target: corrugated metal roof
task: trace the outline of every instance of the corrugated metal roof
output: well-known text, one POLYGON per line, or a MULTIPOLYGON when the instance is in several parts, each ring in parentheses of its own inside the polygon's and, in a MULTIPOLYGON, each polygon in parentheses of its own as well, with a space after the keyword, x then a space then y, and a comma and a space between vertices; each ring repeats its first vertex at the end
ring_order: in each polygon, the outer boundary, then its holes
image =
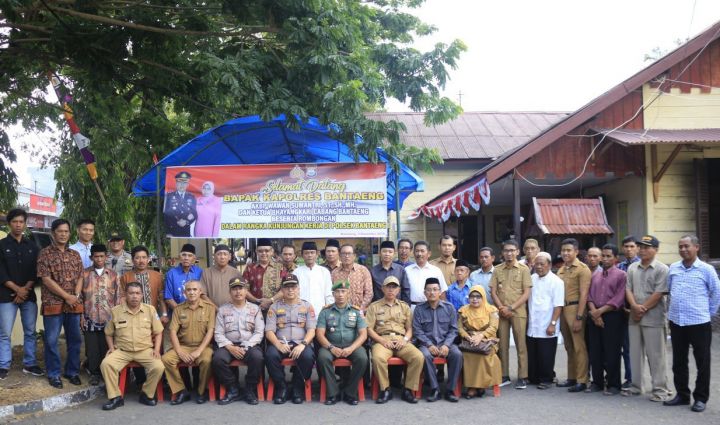
POLYGON ((612 129, 591 129, 592 133, 606 134, 608 139, 625 145, 631 145, 658 144, 662 143, 669 144, 704 143, 720 143, 720 128, 706 128, 704 129, 659 129, 637 130, 629 130, 625 129, 612 131, 612 129))
POLYGON ((365 115, 370 119, 386 122, 392 120, 402 122, 408 130, 399 136, 404 144, 420 148, 437 148, 443 160, 476 159, 494 159, 511 150, 525 143, 568 115, 564 112, 465 112, 456 119, 436 126, 428 127, 423 124, 423 113, 371 113, 365 115))
POLYGON ((613 230, 609 225, 601 198, 581 199, 541 199, 533 198, 535 217, 538 228, 545 234, 565 235, 563 234, 614 234, 613 230))

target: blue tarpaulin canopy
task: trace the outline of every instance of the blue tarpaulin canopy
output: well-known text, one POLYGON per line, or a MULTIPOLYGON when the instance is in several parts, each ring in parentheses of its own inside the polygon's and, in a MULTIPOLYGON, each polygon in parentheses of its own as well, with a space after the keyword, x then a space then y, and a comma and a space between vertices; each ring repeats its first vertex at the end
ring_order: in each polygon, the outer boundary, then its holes
MULTIPOLYGON (((166 167, 176 166, 231 165, 254 164, 354 162, 355 158, 349 148, 342 142, 331 137, 329 126, 321 125, 317 118, 311 118, 306 122, 301 123, 299 131, 288 128, 285 116, 280 116, 268 122, 256 115, 234 119, 201 134, 176 149, 161 160, 143 175, 134 184, 132 193, 136 196, 153 196, 157 194, 157 183, 159 171, 161 193, 164 193, 166 167)), ((412 192, 424 190, 424 182, 417 174, 404 164, 398 161, 400 168, 399 182, 401 207, 406 197, 412 192)), ((378 147, 379 162, 386 163, 387 173, 387 210, 395 210, 396 175, 391 166, 389 155, 378 147)), ((367 157, 360 157, 359 162, 368 162, 367 157)))

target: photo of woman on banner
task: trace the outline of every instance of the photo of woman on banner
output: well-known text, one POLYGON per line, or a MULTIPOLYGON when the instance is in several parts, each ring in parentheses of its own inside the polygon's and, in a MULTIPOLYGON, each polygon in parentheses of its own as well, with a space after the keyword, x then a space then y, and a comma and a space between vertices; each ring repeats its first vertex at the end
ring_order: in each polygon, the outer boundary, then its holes
POLYGON ((191 174, 183 170, 175 175, 175 191, 168 193, 165 198, 165 203, 163 211, 167 235, 173 237, 191 237, 191 225, 197 220, 196 197, 187 191, 191 177, 191 174))
POLYGON ((222 198, 214 195, 215 189, 215 183, 212 181, 205 181, 201 188, 202 192, 202 196, 197 199, 197 220, 194 229, 194 237, 212 237, 214 238, 219 236, 221 216, 222 198))

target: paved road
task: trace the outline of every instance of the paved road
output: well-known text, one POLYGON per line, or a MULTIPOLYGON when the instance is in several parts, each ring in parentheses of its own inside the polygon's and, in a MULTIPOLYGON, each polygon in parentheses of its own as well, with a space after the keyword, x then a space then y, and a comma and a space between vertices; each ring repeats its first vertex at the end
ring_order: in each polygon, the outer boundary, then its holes
MULTIPOLYGON (((531 387, 522 391, 504 387, 500 398, 487 397, 468 401, 463 399, 457 404, 440 401, 432 404, 422 401, 416 405, 410 405, 396 398, 387 404, 380 406, 368 401, 354 408, 343 404, 324 406, 316 401, 298 406, 290 404, 276 406, 266 402, 255 406, 239 403, 219 407, 211 403, 201 406, 191 402, 176 407, 165 403, 152 408, 137 404, 136 394, 128 395, 125 406, 112 412, 103 412, 100 407, 105 400, 98 400, 49 415, 28 418, 16 422, 26 424, 88 424, 119 425, 152 423, 157 424, 230 424, 247 423, 282 424, 286 423, 305 424, 420 424, 453 424, 484 423, 505 424, 528 423, 539 424, 582 423, 590 425, 657 424, 720 424, 720 339, 716 332, 713 344, 713 377, 710 400, 707 411, 701 414, 692 412, 686 407, 667 407, 651 402, 644 396, 628 398, 620 396, 607 397, 600 394, 570 394, 560 387, 542 391, 531 387)), ((565 378, 565 351, 560 345, 556 362, 558 377, 565 378)), ((695 375, 691 364, 691 376, 695 375)))

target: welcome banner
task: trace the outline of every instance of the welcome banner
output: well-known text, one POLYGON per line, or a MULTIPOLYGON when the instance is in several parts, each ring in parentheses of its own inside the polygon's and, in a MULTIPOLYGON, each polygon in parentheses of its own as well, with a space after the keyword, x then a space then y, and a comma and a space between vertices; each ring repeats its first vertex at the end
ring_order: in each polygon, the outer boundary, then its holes
POLYGON ((387 233, 387 189, 385 164, 326 163, 322 164, 282 164, 168 167, 166 173, 164 215, 167 237, 212 238, 252 238, 385 237, 387 233))

